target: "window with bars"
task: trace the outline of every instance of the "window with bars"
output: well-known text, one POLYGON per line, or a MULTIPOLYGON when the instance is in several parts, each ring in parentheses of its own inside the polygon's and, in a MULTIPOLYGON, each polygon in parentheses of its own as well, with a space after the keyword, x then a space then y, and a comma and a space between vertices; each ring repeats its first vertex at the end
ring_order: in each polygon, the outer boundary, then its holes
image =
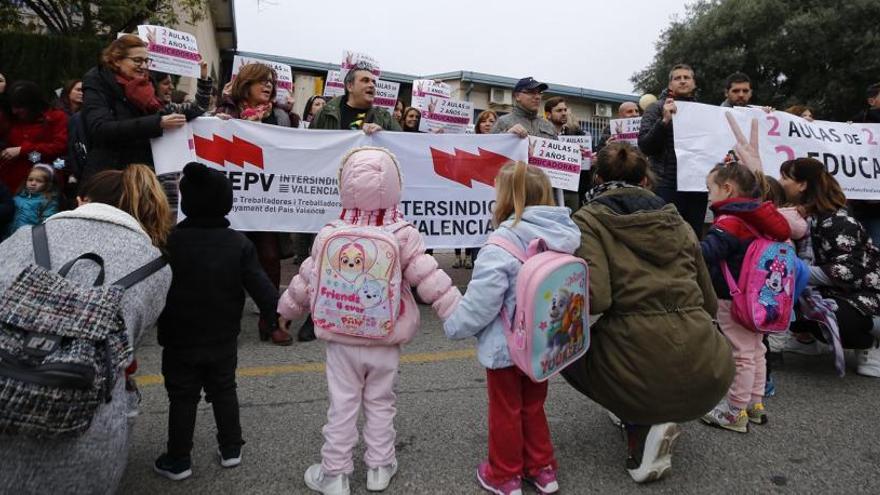
POLYGON ((594 148, 599 141, 605 128, 607 128, 610 124, 611 118, 594 116, 589 118, 586 120, 579 120, 579 125, 582 131, 591 135, 594 148))

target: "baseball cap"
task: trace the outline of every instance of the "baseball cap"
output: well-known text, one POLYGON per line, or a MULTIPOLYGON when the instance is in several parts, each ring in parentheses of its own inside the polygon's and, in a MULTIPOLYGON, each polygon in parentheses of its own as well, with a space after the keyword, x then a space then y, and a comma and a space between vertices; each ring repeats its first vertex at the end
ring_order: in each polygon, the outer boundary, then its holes
POLYGON ((518 92, 532 90, 536 89, 542 92, 548 90, 548 85, 540 82, 530 76, 521 79, 517 82, 514 88, 513 92, 518 92))

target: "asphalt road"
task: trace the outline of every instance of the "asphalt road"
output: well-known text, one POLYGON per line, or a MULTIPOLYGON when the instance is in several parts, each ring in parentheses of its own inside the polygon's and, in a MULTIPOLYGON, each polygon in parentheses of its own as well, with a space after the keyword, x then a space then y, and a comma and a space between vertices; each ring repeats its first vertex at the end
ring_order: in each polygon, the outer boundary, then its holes
MULTIPOLYGON (((687 423, 675 449, 671 477, 653 484, 635 485, 626 473, 624 443, 619 431, 613 427, 602 409, 557 378, 552 379, 546 408, 559 464, 561 493, 835 493, 880 493, 880 380, 849 373, 843 378, 836 377, 830 356, 806 357, 786 353, 784 366, 776 372, 778 395, 766 401, 770 423, 752 427, 748 435, 713 429, 697 422, 687 423)), ((316 342, 279 347, 257 340, 256 315, 245 314, 239 346, 239 395, 245 440, 242 466, 232 469, 221 468, 216 461, 215 430, 209 404, 201 403, 194 441, 192 478, 176 483, 152 473, 152 462, 165 448, 168 401, 160 379, 160 348, 151 332, 138 350, 143 397, 140 415, 135 419, 128 467, 119 492, 126 494, 309 494, 302 477, 307 466, 318 461, 327 406, 322 343, 316 342)), ((398 390, 397 451, 400 468, 386 494, 484 494, 475 482, 475 466, 486 454, 486 406, 485 373, 474 356, 474 340, 452 342, 445 338, 439 321, 428 307, 422 307, 422 331, 405 349, 398 390)), ((351 479, 352 493, 367 494, 362 442, 355 451, 355 472, 351 479)), ((449 270, 459 285, 466 286, 468 270, 449 270)), ((441 265, 449 266, 452 256, 440 254, 441 265)))

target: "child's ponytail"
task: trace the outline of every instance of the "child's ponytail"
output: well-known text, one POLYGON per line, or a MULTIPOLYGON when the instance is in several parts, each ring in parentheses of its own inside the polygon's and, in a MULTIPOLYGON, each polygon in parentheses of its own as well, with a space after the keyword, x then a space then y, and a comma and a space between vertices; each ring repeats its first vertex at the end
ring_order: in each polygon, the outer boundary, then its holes
POLYGON ((523 162, 511 162, 502 167, 495 179, 496 195, 496 201, 493 218, 493 222, 496 227, 505 221, 512 215, 514 216, 513 224, 516 225, 521 219, 526 207, 543 205, 548 206, 554 206, 552 188, 547 177, 539 168, 531 166, 523 162))

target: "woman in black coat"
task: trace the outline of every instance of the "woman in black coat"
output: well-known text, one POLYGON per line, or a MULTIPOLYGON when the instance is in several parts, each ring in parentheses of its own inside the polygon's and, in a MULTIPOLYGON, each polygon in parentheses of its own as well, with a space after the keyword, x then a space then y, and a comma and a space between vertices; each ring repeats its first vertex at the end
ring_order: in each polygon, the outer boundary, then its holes
POLYGON ((176 113, 162 115, 160 111, 163 105, 157 98, 149 79, 149 61, 146 44, 136 35, 124 35, 112 42, 102 53, 100 65, 88 71, 83 78, 84 100, 82 114, 90 145, 81 179, 85 179, 97 172, 109 169, 122 169, 133 163, 143 163, 152 167, 153 161, 149 139, 162 136, 164 130, 182 127, 187 122, 184 115, 176 113))

